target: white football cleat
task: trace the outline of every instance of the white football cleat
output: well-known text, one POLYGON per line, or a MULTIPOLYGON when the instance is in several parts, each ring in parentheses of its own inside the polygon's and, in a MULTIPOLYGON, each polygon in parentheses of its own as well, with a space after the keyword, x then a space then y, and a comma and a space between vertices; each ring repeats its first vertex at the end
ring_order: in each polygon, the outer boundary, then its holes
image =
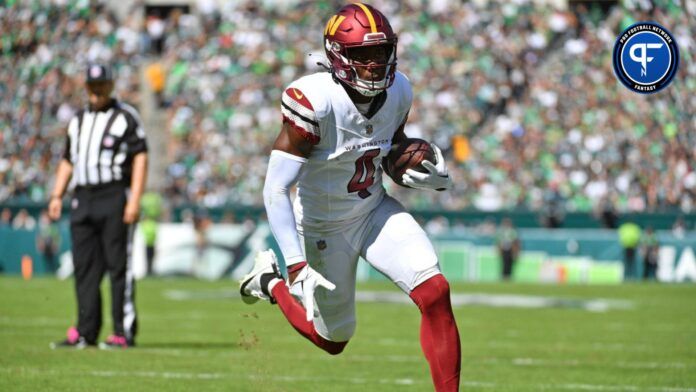
POLYGON ((274 299, 270 296, 268 289, 268 285, 274 278, 283 279, 279 271, 277 264, 277 259, 275 254, 271 249, 258 252, 255 258, 255 262, 253 268, 240 282, 240 292, 242 300, 249 305, 255 303, 260 299, 271 301, 271 303, 275 303, 274 299))

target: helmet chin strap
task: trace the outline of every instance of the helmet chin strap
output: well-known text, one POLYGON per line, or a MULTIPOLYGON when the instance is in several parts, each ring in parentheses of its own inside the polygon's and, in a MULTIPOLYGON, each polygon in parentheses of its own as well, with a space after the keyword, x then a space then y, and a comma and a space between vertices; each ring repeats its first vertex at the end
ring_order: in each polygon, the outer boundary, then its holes
MULTIPOLYGON (((375 89, 370 89, 363 86, 369 84, 373 84, 373 83, 365 81, 356 77, 356 83, 352 87, 362 95, 369 97, 373 97, 377 95, 383 91, 382 89, 377 90, 375 89)), ((379 82, 379 84, 383 84, 386 82, 386 78, 379 82)))
POLYGON ((373 97, 384 91, 387 84, 388 76, 391 66, 387 66, 385 77, 379 81, 368 81, 360 78, 356 75, 355 79, 355 83, 352 87, 362 95, 369 97, 373 97))

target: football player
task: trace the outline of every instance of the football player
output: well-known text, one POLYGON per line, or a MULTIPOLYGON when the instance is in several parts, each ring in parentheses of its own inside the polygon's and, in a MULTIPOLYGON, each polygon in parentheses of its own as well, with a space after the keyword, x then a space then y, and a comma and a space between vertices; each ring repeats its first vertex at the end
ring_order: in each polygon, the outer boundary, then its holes
MULTIPOLYGON (((380 163, 393 145, 407 138, 403 132, 413 97, 409 80, 397 70, 397 38, 385 16, 373 7, 357 3, 344 6, 328 22, 324 31, 325 52, 330 63, 330 72, 315 73, 296 80, 282 94, 283 125, 270 157, 263 195, 270 226, 282 252, 288 271, 287 285, 279 273, 274 253, 270 250, 258 254, 252 271, 241 282, 240 291, 245 302, 250 303, 263 299, 275 302, 295 329, 318 347, 334 355, 342 352, 355 330, 355 284, 357 263, 360 256, 390 279, 412 298, 422 313, 420 340, 437 391, 458 391, 460 370, 460 340, 450 301, 449 284, 440 271, 435 251, 424 231, 400 203, 385 193, 382 183, 383 172, 380 163), (298 189, 293 205, 288 192, 295 183, 298 189), (301 303, 295 300, 291 292, 301 298, 301 303)), ((427 174, 408 169, 402 180, 413 188, 441 190, 450 188, 451 182, 441 151, 433 145, 437 162, 423 161, 427 174)))

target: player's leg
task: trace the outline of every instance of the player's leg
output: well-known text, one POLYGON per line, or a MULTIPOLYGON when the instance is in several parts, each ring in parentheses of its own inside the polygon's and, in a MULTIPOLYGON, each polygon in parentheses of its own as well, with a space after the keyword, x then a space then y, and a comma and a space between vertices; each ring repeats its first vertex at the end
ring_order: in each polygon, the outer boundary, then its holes
POLYGON ((422 349, 429 363, 434 384, 437 391, 457 391, 459 387, 461 360, 461 350, 458 330, 451 306, 449 285, 442 273, 433 276, 414 288, 409 295, 419 308, 422 315, 420 337, 422 349))
POLYGON ((358 241, 365 225, 360 220, 347 227, 342 232, 328 236, 307 232, 301 238, 306 256, 311 267, 336 286, 334 290, 330 291, 325 289, 315 292, 314 297, 317 311, 315 312, 314 325, 320 335, 330 340, 346 342, 353 336, 356 324, 355 305, 355 283, 357 263, 359 256, 358 241))
POLYGON ((276 284, 272 290, 272 296, 277 302, 282 312, 288 321, 295 329, 299 333, 318 347, 332 355, 340 354, 349 341, 336 341, 330 340, 320 335, 315 327, 315 322, 306 320, 306 313, 304 308, 290 293, 286 284, 276 284))
POLYGON ((508 280, 510 279, 512 274, 513 260, 512 251, 510 250, 505 250, 502 252, 503 264, 503 269, 502 273, 503 277, 504 280, 508 280))
POLYGON ((407 213, 399 203, 387 196, 372 216, 370 222, 370 229, 362 256, 373 266, 387 276, 409 295, 419 308, 422 314, 420 337, 422 349, 430 366, 433 382, 437 391, 458 391, 461 362, 461 352, 459 335, 450 300, 450 294, 448 282, 440 272, 435 251, 425 233, 411 215, 407 213))
POLYGON ((95 344, 102 324, 102 315, 100 286, 105 270, 105 265, 102 259, 98 256, 101 252, 98 233, 99 228, 91 222, 87 216, 74 211, 71 217, 71 232, 75 287, 77 296, 78 314, 78 322, 77 329, 80 336, 84 337, 89 344, 95 344))
POLYGON ((354 305, 355 291, 355 270, 357 265, 358 251, 351 246, 352 242, 346 237, 346 233, 323 237, 311 235, 303 239, 306 254, 311 267, 337 286, 332 292, 320 287, 315 292, 315 315, 313 320, 307 321, 305 308, 291 293, 288 287, 279 277, 278 273, 273 271, 270 253, 262 252, 257 256, 256 265, 250 274, 242 280, 242 297, 247 303, 255 302, 253 297, 266 298, 276 301, 287 320, 303 336, 320 348, 333 355, 338 354, 343 351, 355 329, 355 309, 354 305))
POLYGON ((137 326, 135 303, 135 281, 132 267, 131 252, 133 233, 133 226, 123 223, 123 210, 126 200, 124 191, 118 190, 118 192, 105 196, 99 202, 104 204, 101 209, 102 213, 102 231, 101 240, 110 280, 112 304, 113 335, 107 338, 106 345, 110 346, 125 347, 134 345, 137 326))
POLYGON ((355 314, 355 276, 359 251, 353 244, 357 243, 356 238, 365 226, 358 222, 347 227, 343 232, 331 235, 322 235, 305 231, 301 239, 306 256, 311 267, 336 286, 332 292, 320 287, 314 294, 316 309, 313 321, 307 323, 305 310, 295 298, 286 294, 287 287, 277 287, 274 296, 286 317, 300 333, 321 348, 332 354, 337 354, 342 352, 355 330, 356 319, 355 314), (280 300, 279 296, 284 298, 284 302, 280 300), (302 325, 303 331, 297 328, 302 325))

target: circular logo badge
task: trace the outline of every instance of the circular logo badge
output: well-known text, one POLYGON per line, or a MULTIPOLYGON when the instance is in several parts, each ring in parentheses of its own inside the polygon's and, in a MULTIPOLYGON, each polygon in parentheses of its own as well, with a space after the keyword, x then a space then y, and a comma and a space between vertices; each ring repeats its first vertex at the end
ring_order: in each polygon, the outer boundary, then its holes
POLYGON ((109 148, 113 146, 114 144, 114 138, 108 135, 104 137, 103 142, 103 146, 109 148))
POLYGON ((99 78, 101 75, 101 71, 102 71, 101 67, 97 65, 93 65, 90 69, 90 77, 93 78, 99 78))
POLYGON ((654 93, 666 87, 672 80, 676 74, 679 62, 679 54, 678 47, 674 38, 668 30, 654 22, 639 22, 629 27, 618 37, 614 46, 613 57, 613 68, 618 79, 628 88, 636 92, 644 94, 654 93))

